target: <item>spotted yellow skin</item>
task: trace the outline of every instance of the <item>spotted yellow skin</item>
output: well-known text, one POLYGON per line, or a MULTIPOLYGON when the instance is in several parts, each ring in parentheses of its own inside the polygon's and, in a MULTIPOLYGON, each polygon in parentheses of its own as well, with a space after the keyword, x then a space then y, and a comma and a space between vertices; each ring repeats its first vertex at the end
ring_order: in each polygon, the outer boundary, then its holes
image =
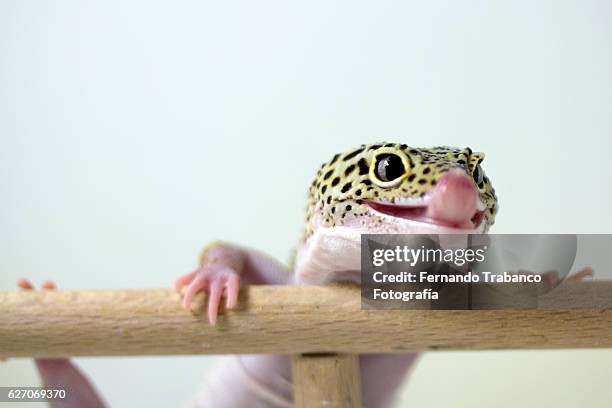
MULTIPOLYGON (((378 200, 394 202, 397 198, 416 197, 423 197, 446 172, 456 168, 461 169, 473 178, 484 157, 483 153, 474 152, 469 148, 462 149, 444 146, 428 148, 415 148, 399 143, 379 143, 375 144, 364 144, 345 153, 336 154, 332 159, 321 166, 309 188, 309 192, 303 240, 307 239, 313 232, 313 217, 319 213, 322 226, 327 227, 342 225, 345 220, 366 215, 368 210, 365 200, 378 200), (393 154, 400 156, 406 170, 404 175, 390 183, 379 180, 375 173, 376 159, 385 154, 393 154)), ((480 183, 475 182, 481 200, 486 206, 483 216, 484 229, 485 233, 494 222, 498 207, 497 197, 490 181, 479 167, 482 176, 480 183)))

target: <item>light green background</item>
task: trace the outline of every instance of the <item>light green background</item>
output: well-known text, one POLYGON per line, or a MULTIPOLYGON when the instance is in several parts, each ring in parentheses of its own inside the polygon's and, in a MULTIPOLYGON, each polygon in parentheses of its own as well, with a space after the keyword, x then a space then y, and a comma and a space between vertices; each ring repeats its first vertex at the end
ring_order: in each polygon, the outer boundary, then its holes
MULTIPOLYGON (((0 0, 0 290, 11 290, 17 277, 27 276, 37 283, 52 277, 63 288, 162 287, 194 267, 199 249, 211 239, 222 238, 255 246, 285 260, 299 233, 307 186, 318 165, 336 153, 363 142, 394 140, 418 146, 445 144, 471 147, 487 154, 484 166, 499 194, 501 207, 494 233, 612 232, 609 141, 612 129, 612 3, 606 1, 286 2, 192 2, 46 1, 0 0)), ((582 351, 437 353, 426 355, 401 393, 399 406, 430 407, 612 407, 612 351, 582 351)), ((211 357, 77 359, 114 407, 142 406, 167 407, 188 400, 201 382, 211 357)), ((0 364, 0 385, 32 385, 38 381, 30 360, 11 360, 0 364)))

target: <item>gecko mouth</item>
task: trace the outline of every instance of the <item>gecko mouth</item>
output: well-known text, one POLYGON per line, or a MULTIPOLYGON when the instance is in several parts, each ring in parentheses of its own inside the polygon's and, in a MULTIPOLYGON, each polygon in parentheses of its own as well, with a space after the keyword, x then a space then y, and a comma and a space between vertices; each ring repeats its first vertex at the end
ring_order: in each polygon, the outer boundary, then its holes
POLYGON ((374 201, 366 201, 367 205, 376 212, 391 216, 397 218, 439 226, 462 229, 477 229, 481 224, 484 218, 484 210, 477 209, 471 218, 465 222, 461 223, 456 223, 441 219, 434 218, 428 215, 428 207, 426 203, 419 205, 402 205, 386 203, 374 201))

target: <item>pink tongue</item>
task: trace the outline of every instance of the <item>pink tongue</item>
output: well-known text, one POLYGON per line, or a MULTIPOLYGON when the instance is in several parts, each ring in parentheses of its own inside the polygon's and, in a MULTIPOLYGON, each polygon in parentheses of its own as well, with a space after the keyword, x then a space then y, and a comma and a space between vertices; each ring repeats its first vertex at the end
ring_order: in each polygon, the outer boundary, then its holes
POLYGON ((477 208, 477 193, 473 182, 462 170, 452 170, 439 180, 434 189, 430 194, 430 200, 427 211, 427 217, 454 225, 472 227, 471 220, 475 213, 477 208))

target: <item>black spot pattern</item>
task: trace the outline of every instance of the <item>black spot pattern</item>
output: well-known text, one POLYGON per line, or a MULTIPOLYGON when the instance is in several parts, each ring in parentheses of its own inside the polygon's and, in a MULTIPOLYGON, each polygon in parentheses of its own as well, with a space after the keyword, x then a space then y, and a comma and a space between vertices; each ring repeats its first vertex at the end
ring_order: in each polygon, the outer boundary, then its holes
POLYGON ((368 174, 369 170, 369 167, 367 161, 363 158, 361 158, 358 162, 359 171, 359 175, 364 175, 368 174))
POLYGON ((349 160, 353 158, 362 152, 365 149, 361 148, 350 153, 343 157, 344 162, 345 161, 349 160))

